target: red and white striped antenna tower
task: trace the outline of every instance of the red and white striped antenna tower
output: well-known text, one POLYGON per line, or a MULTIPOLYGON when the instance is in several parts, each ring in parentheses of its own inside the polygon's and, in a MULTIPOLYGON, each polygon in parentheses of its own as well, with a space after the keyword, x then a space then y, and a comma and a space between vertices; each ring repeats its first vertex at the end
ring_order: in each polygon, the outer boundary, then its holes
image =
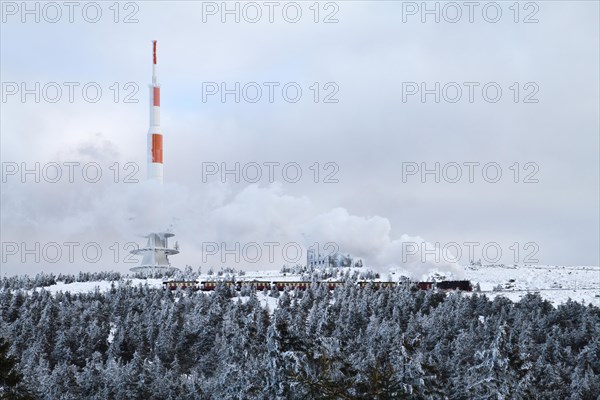
POLYGON ((163 138, 160 123, 160 86, 157 80, 157 41, 153 39, 153 57, 152 84, 150 87, 150 125, 148 133, 147 144, 148 159, 147 172, 149 180, 155 180, 162 184, 163 180, 163 138))
MULTIPOLYGON (((160 85, 158 84, 156 71, 157 67, 157 41, 153 39, 153 58, 152 83, 150 86, 150 118, 149 129, 147 137, 147 158, 148 162, 147 169, 148 179, 152 181, 156 181, 161 184, 163 183, 163 138, 160 123, 160 85)), ((148 240, 145 247, 131 250, 130 253, 143 256, 140 265, 129 270, 139 272, 173 271, 178 269, 171 266, 168 257, 179 253, 179 247, 170 248, 168 238, 175 236, 170 230, 159 232, 154 232, 145 236, 148 240)))

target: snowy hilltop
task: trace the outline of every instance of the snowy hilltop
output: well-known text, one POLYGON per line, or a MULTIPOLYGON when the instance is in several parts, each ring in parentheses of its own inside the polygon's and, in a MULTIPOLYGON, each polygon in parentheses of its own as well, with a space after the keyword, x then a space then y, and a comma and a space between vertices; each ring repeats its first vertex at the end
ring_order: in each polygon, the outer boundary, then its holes
MULTIPOLYGON (((397 281, 403 279, 401 271, 390 270, 389 274, 379 275, 365 268, 344 267, 340 268, 323 268, 306 271, 306 267, 285 267, 280 270, 252 271, 237 271, 231 268, 226 268, 214 271, 210 268, 204 273, 188 268, 181 273, 148 277, 140 275, 128 276, 117 273, 106 272, 96 273, 81 273, 77 276, 69 275, 39 274, 35 277, 20 276, 4 278, 0 281, 0 288, 27 289, 43 288, 52 293, 60 292, 83 293, 96 290, 105 291, 120 281, 129 281, 133 285, 143 284, 153 288, 161 288, 163 280, 173 279, 216 280, 238 280, 295 281, 360 280, 397 281)), ((470 281, 477 292, 481 292, 492 298, 502 296, 516 302, 529 293, 539 293, 541 297, 556 305, 564 303, 569 300, 600 306, 600 267, 596 266, 507 265, 483 265, 474 263, 465 267, 462 278, 470 281)), ((423 277, 427 280, 455 279, 452 275, 433 274, 423 277)))

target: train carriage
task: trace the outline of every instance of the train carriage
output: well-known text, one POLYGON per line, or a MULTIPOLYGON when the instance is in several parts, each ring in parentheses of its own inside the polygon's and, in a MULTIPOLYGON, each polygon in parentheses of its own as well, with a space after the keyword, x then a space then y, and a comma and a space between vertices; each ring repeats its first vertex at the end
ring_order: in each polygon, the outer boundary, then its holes
POLYGON ((164 281, 163 283, 163 287, 164 289, 175 290, 179 289, 182 290, 190 289, 195 291, 200 289, 200 286, 198 281, 197 281, 172 280, 174 281, 164 281))
MULTIPOLYGON (((245 286, 253 288, 257 291, 269 290, 274 289, 281 291, 288 290, 306 290, 312 286, 313 282, 307 281, 261 281, 257 280, 249 281, 197 281, 174 280, 172 281, 163 281, 163 288, 170 290, 190 290, 213 291, 220 284, 232 289, 239 291, 245 286)), ((473 289, 471 282, 467 280, 461 280, 459 281, 421 282, 406 282, 422 290, 434 290, 449 291, 453 290, 472 291, 473 289)), ((355 284, 361 288, 369 286, 374 289, 387 288, 392 288, 396 286, 403 285, 403 282, 359 281, 355 284)), ((334 290, 338 287, 346 286, 346 282, 338 281, 324 281, 319 283, 323 284, 330 290, 334 290)))

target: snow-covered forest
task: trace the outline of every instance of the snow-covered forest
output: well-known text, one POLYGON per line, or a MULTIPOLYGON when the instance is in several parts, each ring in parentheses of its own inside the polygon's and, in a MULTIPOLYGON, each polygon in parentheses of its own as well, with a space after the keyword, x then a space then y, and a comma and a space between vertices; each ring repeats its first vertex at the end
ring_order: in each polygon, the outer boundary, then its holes
POLYGON ((350 285, 332 292, 316 285, 311 290, 297 293, 281 292, 276 309, 262 307, 256 292, 244 297, 223 287, 211 293, 172 291, 120 282, 104 293, 98 290, 87 293, 51 293, 43 289, 35 291, 6 287, 0 291, 0 334, 7 342, 0 354, 0 397, 54 399, 368 399, 378 398, 521 399, 529 398, 597 399, 600 393, 600 308, 571 301, 555 307, 536 294, 525 295, 518 304, 500 296, 492 300, 481 294, 441 293, 395 288, 374 291, 350 285), (9 378, 7 368, 12 357, 15 365, 9 378))

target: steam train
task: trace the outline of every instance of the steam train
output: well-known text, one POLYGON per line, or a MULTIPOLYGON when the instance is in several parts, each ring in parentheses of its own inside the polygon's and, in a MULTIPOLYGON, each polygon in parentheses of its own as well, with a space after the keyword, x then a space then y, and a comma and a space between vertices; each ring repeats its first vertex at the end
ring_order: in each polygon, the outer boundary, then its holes
MULTIPOLYGON (((240 290, 245 286, 259 291, 276 289, 280 291, 289 290, 305 290, 311 287, 313 283, 308 281, 262 281, 258 280, 244 281, 208 281, 186 280, 172 280, 163 282, 164 290, 185 290, 190 289, 195 291, 199 290, 204 291, 212 291, 216 289, 219 284, 236 290, 240 290)), ((422 290, 432 290, 449 291, 453 290, 472 291, 473 289, 470 281, 466 280, 461 280, 457 281, 423 282, 391 282, 369 281, 359 281, 354 284, 362 288, 370 285, 374 289, 394 287, 397 286, 412 286, 422 290)), ((346 286, 346 282, 340 281, 323 281, 319 284, 326 285, 329 290, 334 290, 338 287, 346 286)))

